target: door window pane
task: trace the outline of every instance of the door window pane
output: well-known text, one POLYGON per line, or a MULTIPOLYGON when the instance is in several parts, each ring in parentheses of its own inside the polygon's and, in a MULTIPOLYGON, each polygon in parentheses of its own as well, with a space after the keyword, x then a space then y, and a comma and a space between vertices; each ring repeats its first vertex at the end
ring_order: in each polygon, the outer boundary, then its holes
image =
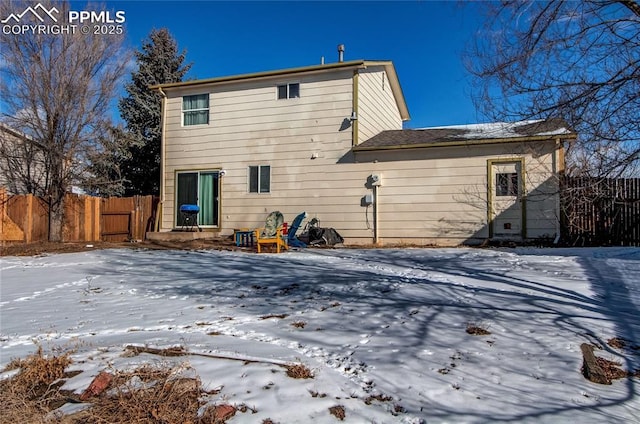
POLYGON ((177 176, 177 188, 176 221, 177 226, 182 225, 183 219, 179 209, 183 205, 188 204, 197 205, 197 185, 198 173, 179 173, 177 176))
POLYGON ((518 196, 518 189, 519 185, 518 180, 518 173, 497 173, 496 176, 496 196, 518 196))
POLYGON ((217 225, 218 197, 218 173, 215 172, 200 173, 199 196, 199 207, 200 205, 199 222, 200 225, 217 225))

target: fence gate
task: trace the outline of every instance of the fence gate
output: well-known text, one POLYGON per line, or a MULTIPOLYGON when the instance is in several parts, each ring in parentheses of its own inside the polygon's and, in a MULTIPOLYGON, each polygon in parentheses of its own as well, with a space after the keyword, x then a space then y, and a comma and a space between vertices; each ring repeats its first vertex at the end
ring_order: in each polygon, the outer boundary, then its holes
POLYGON ((102 225, 101 237, 103 241, 124 241, 132 239, 131 229, 132 231, 132 219, 133 211, 102 211, 101 215, 102 225))
POLYGON ((124 241, 132 239, 132 222, 135 208, 133 198, 108 198, 102 199, 101 212, 101 238, 103 241, 114 242, 124 241))

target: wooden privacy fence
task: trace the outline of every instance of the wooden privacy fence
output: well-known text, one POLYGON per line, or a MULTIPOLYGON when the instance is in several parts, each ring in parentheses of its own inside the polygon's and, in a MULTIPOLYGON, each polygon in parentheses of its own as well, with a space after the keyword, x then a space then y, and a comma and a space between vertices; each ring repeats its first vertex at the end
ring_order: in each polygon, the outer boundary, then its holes
POLYGON ((625 246, 640 246, 640 178, 601 179, 587 178, 564 178, 562 184, 563 238, 569 245, 586 246, 604 246, 608 245, 625 246))
MULTIPOLYGON (((65 199, 65 208, 62 241, 71 242, 110 241, 143 240, 146 232, 151 230, 158 199, 152 196, 138 196, 123 198, 103 198, 72 194, 66 194, 65 199)), ((0 240, 18 242, 35 242, 48 240, 49 230, 49 215, 47 201, 32 195, 7 195, 6 190, 0 186, 0 240)))

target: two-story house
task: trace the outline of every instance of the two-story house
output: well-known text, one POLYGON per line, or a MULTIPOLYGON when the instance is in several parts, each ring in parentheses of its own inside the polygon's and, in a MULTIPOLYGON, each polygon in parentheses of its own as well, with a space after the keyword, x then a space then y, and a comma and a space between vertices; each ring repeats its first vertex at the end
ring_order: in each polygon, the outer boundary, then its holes
POLYGON ((557 177, 563 166, 562 147, 564 140, 576 137, 561 121, 551 121, 402 130, 410 116, 393 62, 359 60, 153 86, 163 95, 160 232, 181 229, 180 205, 196 204, 200 207, 199 222, 201 229, 229 236, 235 229, 260 227, 269 211, 280 210, 289 222, 301 211, 319 219, 322 226, 335 228, 349 244, 398 243, 449 245, 480 242, 489 238, 525 239, 558 236, 559 208, 557 177))

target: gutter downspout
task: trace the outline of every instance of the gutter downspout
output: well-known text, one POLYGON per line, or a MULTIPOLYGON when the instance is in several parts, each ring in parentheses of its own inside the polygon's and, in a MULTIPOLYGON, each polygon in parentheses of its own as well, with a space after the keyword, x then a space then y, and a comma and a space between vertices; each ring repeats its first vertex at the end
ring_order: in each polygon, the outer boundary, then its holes
POLYGON ((560 163, 561 149, 563 149, 561 138, 557 137, 555 140, 555 147, 552 162, 553 166, 552 173, 558 180, 558 192, 556 196, 556 214, 557 218, 555 223, 556 231, 556 236, 553 243, 557 245, 561 238, 561 228, 562 212, 561 208, 562 184, 560 170, 564 171, 564 164, 560 163))
MULTIPOLYGON (((353 76, 352 101, 352 113, 355 113, 359 119, 358 101, 359 93, 359 74, 358 70, 354 70, 353 76)), ((358 119, 351 121, 352 127, 352 147, 359 145, 359 134, 358 127, 359 129, 358 119)))
POLYGON ((165 117, 167 96, 161 87, 157 87, 162 97, 161 102, 161 142, 160 173, 161 171, 160 180, 160 198, 155 228, 158 233, 161 227, 161 222, 163 214, 163 208, 165 200, 165 186, 164 182, 165 170, 165 145, 166 121, 165 117))

